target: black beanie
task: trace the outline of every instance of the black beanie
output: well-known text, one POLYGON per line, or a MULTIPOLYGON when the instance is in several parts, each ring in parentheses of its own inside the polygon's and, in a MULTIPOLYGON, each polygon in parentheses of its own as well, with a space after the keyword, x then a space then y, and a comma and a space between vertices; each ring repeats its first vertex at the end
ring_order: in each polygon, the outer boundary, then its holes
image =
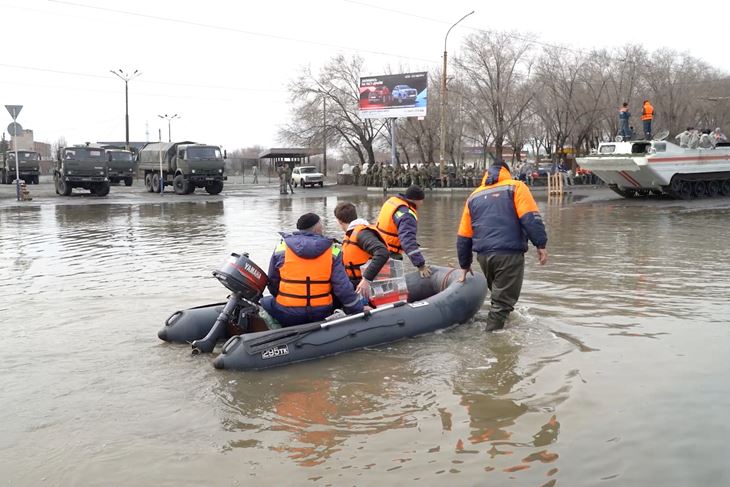
POLYGON ((408 187, 405 193, 406 199, 414 201, 423 200, 425 199, 425 194, 422 188, 416 185, 411 185, 413 186, 408 187))
POLYGON ((304 230, 308 229, 312 227, 320 221, 320 217, 314 213, 307 213, 301 216, 300 216, 295 227, 299 230, 304 230))

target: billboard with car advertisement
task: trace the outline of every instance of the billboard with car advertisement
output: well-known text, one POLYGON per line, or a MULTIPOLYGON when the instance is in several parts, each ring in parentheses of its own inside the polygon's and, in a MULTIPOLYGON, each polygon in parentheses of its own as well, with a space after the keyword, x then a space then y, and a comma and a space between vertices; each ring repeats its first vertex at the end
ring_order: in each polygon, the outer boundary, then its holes
POLYGON ((427 94, 428 72, 416 72, 399 74, 371 76, 360 78, 359 115, 363 118, 384 118, 423 117, 427 115, 427 94))

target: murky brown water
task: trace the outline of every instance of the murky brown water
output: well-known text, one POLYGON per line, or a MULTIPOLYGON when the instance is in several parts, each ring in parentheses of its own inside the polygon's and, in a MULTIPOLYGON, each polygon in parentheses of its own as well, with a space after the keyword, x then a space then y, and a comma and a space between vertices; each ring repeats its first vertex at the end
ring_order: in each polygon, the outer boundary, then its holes
MULTIPOLYGON (((173 310, 221 300, 227 293, 209 274, 230 251, 246 251, 265 268, 280 228, 291 228, 300 213, 313 210, 330 216, 338 197, 279 200, 264 193, 259 197, 232 197, 205 203, 40 205, 33 208, 0 210, 0 313, 4 338, 0 343, 0 485, 252 485, 489 485, 570 486, 603 485, 727 485, 730 479, 726 445, 730 431, 726 417, 730 402, 728 383, 730 260, 728 256, 730 201, 682 206, 667 202, 542 205, 550 236, 551 264, 539 268, 530 252, 523 296, 505 331, 486 335, 480 322, 391 345, 263 372, 243 373, 214 371, 207 356, 191 356, 189 348, 160 343, 155 333, 173 310)), ((421 213, 420 238, 432 263, 455 263, 454 236, 464 196, 431 198, 421 213)), ((359 195, 360 212, 375 216, 381 197, 359 195)), ((327 230, 338 233, 330 217, 327 230)))

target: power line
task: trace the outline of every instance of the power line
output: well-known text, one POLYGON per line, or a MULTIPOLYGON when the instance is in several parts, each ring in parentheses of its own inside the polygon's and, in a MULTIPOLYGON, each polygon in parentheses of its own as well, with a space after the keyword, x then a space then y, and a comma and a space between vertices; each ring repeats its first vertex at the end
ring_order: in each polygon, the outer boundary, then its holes
POLYGON ((432 59, 414 58, 414 57, 397 54, 334 44, 306 39, 296 38, 279 35, 240 29, 232 27, 161 16, 130 11, 90 5, 63 0, 48 0, 49 2, 119 14, 193 26, 204 28, 238 33, 253 36, 268 38, 283 41, 309 44, 329 48, 368 53, 377 55, 394 57, 431 63, 436 62, 432 59))
MULTIPOLYGON (((221 89, 241 91, 264 92, 287 93, 289 91, 282 89, 252 88, 248 87, 241 87, 184 83, 139 79, 136 83, 145 83, 172 86, 191 87, 209 89, 221 89)), ((113 79, 112 76, 89 73, 78 72, 46 68, 0 63, 0 67, 33 71, 52 73, 57 74, 86 77, 100 79, 113 79)))

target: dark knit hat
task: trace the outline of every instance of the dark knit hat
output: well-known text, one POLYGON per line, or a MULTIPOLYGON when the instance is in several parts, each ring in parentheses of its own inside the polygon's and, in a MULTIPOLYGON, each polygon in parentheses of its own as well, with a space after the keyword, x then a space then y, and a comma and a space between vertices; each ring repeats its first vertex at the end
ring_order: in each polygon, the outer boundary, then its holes
POLYGON ((307 213, 301 216, 300 216, 295 227, 299 230, 304 230, 308 229, 312 227, 320 221, 320 217, 314 213, 307 213))
POLYGON ((405 193, 406 199, 414 201, 425 200, 425 194, 422 188, 416 185, 411 185, 413 186, 408 187, 405 193))

